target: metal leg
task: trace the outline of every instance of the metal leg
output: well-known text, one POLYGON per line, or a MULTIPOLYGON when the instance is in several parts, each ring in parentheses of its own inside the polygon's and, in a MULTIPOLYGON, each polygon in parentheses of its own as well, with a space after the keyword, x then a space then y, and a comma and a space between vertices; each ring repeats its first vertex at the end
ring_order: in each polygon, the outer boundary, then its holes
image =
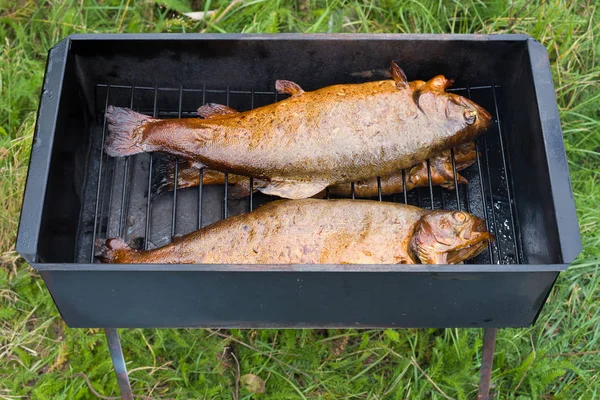
POLYGON ((480 374, 480 379, 478 395, 478 400, 490 400, 490 386, 493 363, 494 353, 496 341, 497 328, 486 328, 484 331, 484 336, 482 358, 480 374))
POLYGON ((130 384, 121 346, 117 330, 118 329, 106 328, 105 331, 112 361, 114 367, 122 400, 133 400, 133 396, 130 384))

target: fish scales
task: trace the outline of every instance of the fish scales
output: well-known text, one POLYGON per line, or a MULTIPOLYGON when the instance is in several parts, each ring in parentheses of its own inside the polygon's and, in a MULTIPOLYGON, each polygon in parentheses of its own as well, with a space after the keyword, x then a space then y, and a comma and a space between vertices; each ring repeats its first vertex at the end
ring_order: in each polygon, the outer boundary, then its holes
POLYGON ((252 212, 228 218, 176 239, 171 243, 158 249, 142 251, 132 249, 119 239, 110 239, 99 245, 99 257, 103 262, 122 263, 166 263, 251 264, 374 264, 455 263, 478 254, 487 247, 487 239, 491 237, 485 228, 484 221, 467 213, 452 211, 429 211, 408 205, 364 200, 332 200, 305 199, 301 200, 281 200, 269 203, 252 212))
POLYGON ((295 84, 288 81, 279 89, 293 96, 280 102, 240 113, 226 107, 216 108, 218 115, 207 114, 207 119, 185 119, 157 120, 123 108, 111 107, 107 110, 109 133, 105 147, 108 154, 114 156, 129 155, 144 151, 160 151, 198 162, 213 169, 245 176, 253 176, 268 182, 260 191, 287 198, 303 198, 313 196, 327 187, 335 184, 389 175, 403 168, 408 168, 444 150, 471 140, 489 126, 491 116, 484 109, 471 101, 455 94, 444 92, 450 81, 440 75, 426 82, 416 81, 409 83, 396 71, 393 80, 331 86, 310 92, 305 92, 295 84))

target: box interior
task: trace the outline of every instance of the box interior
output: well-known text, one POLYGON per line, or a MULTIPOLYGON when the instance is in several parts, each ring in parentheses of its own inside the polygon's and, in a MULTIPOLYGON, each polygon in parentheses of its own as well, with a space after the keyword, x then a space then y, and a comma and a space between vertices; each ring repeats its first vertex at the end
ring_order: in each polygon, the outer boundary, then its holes
MULTIPOLYGON (((499 120, 479 140, 481 162, 463 171, 470 184, 459 189, 459 202, 475 215, 488 216, 488 225, 498 239, 491 248, 470 262, 476 264, 561 264, 562 259, 539 113, 526 41, 396 40, 347 40, 115 40, 71 41, 63 82, 38 246, 37 261, 45 263, 89 263, 92 259, 92 239, 123 235, 128 242, 139 245, 162 246, 174 236, 196 230, 199 218, 197 189, 178 190, 174 225, 173 220, 173 195, 166 194, 147 200, 150 156, 138 155, 126 160, 100 156, 104 124, 103 112, 106 105, 131 106, 137 111, 165 118, 193 116, 196 109, 205 102, 225 103, 241 111, 283 99, 274 92, 275 79, 293 80, 308 91, 328 85, 386 79, 390 61, 395 60, 404 70, 409 79, 428 79, 440 73, 455 80, 454 88, 460 95, 469 95, 499 120), (148 230, 145 219, 148 202, 150 206, 148 230)), ((223 200, 224 188, 204 186, 202 198, 202 226, 248 210, 248 200, 223 200)), ((434 187, 432 199, 429 187, 408 192, 408 203, 427 207, 455 209, 457 205, 456 193, 434 187)), ((273 198, 254 195, 254 207, 273 198)), ((385 201, 403 201, 401 194, 387 197, 385 201)), ((152 157, 153 168, 161 156, 157 154, 152 157)))

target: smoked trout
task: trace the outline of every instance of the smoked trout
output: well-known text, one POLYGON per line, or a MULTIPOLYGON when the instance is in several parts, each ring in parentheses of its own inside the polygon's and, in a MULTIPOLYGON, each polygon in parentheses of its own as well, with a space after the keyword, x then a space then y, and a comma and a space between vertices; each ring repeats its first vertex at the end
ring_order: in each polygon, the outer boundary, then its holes
POLYGON ((164 247, 146 251, 131 249, 122 239, 109 239, 98 243, 96 255, 100 261, 110 263, 152 263, 267 264, 398 264, 402 263, 453 264, 475 256, 484 250, 492 236, 487 232, 484 220, 465 212, 455 211, 430 211, 407 205, 365 200, 331 200, 305 199, 301 200, 281 200, 265 204, 252 212, 228 218, 176 239, 164 247))
POLYGON ((410 167, 442 151, 472 140, 489 127, 491 116, 486 110, 469 99, 444 90, 452 83, 441 74, 429 80, 408 82, 404 72, 392 62, 392 80, 335 85, 307 92, 291 81, 276 81, 276 90, 292 96, 279 102, 244 112, 238 112, 222 105, 210 104, 200 108, 199 113, 206 118, 156 119, 125 108, 109 106, 106 112, 109 134, 105 143, 105 152, 111 156, 125 156, 143 152, 159 151, 190 160, 214 170, 260 179, 268 183, 259 189, 263 193, 294 199, 311 197, 331 185, 391 175, 402 169, 410 167))
MULTIPOLYGON (((171 158, 164 157, 155 160, 152 187, 152 196, 157 196, 165 192, 174 190, 175 174, 175 167, 177 162, 177 189, 199 186, 200 182, 200 169, 195 167, 193 162, 186 160, 177 161, 171 158)), ((431 183, 435 186, 441 186, 452 191, 455 185, 451 151, 446 150, 430 159, 431 177, 431 183)), ((429 178, 427 162, 423 161, 405 171, 406 189, 408 191, 418 187, 427 187, 429 183, 429 178)), ((455 163, 456 171, 461 171, 474 163, 477 157, 476 148, 472 141, 458 146, 455 150, 455 163)), ((228 178, 228 184, 232 186, 229 190, 230 198, 239 199, 248 196, 250 192, 250 178, 229 173, 228 178)), ((402 170, 392 175, 381 177, 381 191, 384 196, 403 192, 403 181, 402 170)), ((378 185, 377 178, 372 178, 367 180, 355 182, 354 192, 355 198, 369 198, 378 196, 378 185)), ((221 185, 225 183, 225 175, 219 171, 204 169, 202 176, 202 185, 221 185)), ((336 184, 329 187, 329 194, 334 197, 352 197, 351 183, 336 184)), ((253 183, 255 191, 268 183, 255 179, 253 183)), ((456 173, 456 183, 461 184, 468 183, 467 179, 456 173)), ((312 197, 319 198, 325 197, 325 190, 312 197)))

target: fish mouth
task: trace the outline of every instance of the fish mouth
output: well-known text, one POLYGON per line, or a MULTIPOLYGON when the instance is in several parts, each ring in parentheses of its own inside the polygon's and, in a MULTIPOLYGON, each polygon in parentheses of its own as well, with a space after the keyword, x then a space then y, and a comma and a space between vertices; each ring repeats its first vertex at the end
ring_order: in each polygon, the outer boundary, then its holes
POLYGON ((454 264, 476 256, 483 252, 487 246, 489 240, 494 240, 494 236, 488 232, 485 221, 477 217, 473 217, 474 219, 470 227, 463 230, 460 235, 462 240, 461 244, 448 251, 446 254, 448 264, 454 264))
POLYGON ((471 239, 462 245, 447 252, 446 256, 448 264, 455 264, 474 257, 482 253, 486 248, 489 240, 493 240, 494 237, 488 232, 473 232, 471 239))

